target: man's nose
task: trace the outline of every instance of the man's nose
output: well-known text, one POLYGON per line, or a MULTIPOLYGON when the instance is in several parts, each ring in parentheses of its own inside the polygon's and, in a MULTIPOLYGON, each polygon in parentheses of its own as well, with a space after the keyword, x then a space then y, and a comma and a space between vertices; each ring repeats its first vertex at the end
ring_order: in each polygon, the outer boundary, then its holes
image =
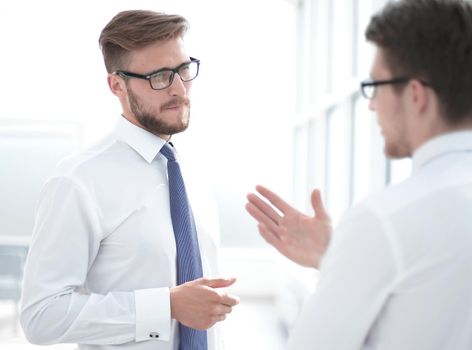
POLYGON ((175 73, 173 80, 171 84, 168 88, 170 96, 171 95, 177 95, 181 96, 185 95, 187 91, 187 87, 186 83, 183 82, 179 74, 175 73))

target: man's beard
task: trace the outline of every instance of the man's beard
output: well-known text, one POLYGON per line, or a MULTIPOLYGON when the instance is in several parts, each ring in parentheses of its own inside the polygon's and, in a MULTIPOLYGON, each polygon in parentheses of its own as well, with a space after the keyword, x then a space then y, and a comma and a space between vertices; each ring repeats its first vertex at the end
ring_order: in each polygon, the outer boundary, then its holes
POLYGON ((387 158, 394 160, 406 158, 412 156, 411 152, 408 148, 403 145, 397 145, 385 143, 384 149, 384 153, 387 158))
MULTIPOLYGON (((410 157, 412 153, 411 146, 409 140, 408 133, 408 129, 406 125, 406 121, 402 119, 398 119, 398 123, 395 125, 390 125, 389 128, 382 131, 384 140, 384 152, 387 158, 392 159, 400 159, 410 157)), ((399 118, 405 114, 402 110, 397 113, 397 118, 399 118)))
POLYGON ((127 87, 127 91, 129 97, 130 109, 136 119, 143 128, 156 135, 171 135, 182 132, 187 129, 189 123, 190 113, 190 103, 189 99, 176 96, 161 106, 160 107, 160 112, 171 106, 182 105, 187 106, 187 111, 183 111, 188 113, 187 118, 179 118, 175 124, 168 123, 156 113, 149 109, 148 109, 139 102, 137 96, 127 87))

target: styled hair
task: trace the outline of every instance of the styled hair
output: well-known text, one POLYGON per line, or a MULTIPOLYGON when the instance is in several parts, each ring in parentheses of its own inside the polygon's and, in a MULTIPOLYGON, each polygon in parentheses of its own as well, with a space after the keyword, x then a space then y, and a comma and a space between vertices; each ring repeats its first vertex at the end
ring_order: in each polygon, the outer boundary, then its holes
POLYGON ((143 48, 157 41, 163 41, 179 37, 183 37, 188 28, 188 22, 184 17, 177 15, 171 15, 152 11, 142 10, 130 10, 121 12, 114 16, 108 24, 103 29, 99 38, 99 45, 103 55, 105 65, 108 73, 121 69, 126 65, 128 56, 131 51, 143 48))
POLYGON ((466 118, 472 118, 472 2, 465 0, 399 0, 388 4, 383 10, 373 16, 365 32, 366 39, 382 50, 387 66, 395 77, 403 77, 420 79, 425 82, 437 93, 441 114, 450 125, 454 125, 466 121, 466 118))

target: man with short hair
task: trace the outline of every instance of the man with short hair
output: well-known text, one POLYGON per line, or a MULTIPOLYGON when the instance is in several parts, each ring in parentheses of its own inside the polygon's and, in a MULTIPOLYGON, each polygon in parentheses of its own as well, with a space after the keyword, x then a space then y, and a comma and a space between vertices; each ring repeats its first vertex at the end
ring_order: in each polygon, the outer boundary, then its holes
POLYGON ((472 2, 463 0, 401 0, 388 3, 382 11, 372 17, 366 31, 366 38, 376 46, 376 52, 370 79, 362 83, 362 92, 370 101, 370 108, 375 111, 385 142, 385 154, 391 158, 413 157, 413 173, 408 179, 369 197, 349 210, 333 233, 330 218, 323 205, 319 190, 313 191, 312 200, 315 215, 311 217, 300 213, 268 189, 258 185, 257 190, 269 203, 254 194, 249 194, 246 209, 258 221, 260 234, 284 255, 303 266, 319 268, 320 276, 316 291, 307 301, 289 339, 288 349, 322 349, 337 350, 370 349, 387 350, 410 349, 464 350, 472 349, 472 142, 472 2))
POLYGON ((234 284, 234 279, 217 278, 216 233, 212 224, 203 220, 184 184, 176 151, 169 141, 172 135, 184 131, 189 123, 191 85, 198 74, 200 61, 188 55, 183 40, 188 22, 181 16, 138 10, 120 12, 104 27, 99 40, 107 71, 109 88, 119 99, 123 111, 113 132, 96 144, 62 162, 45 185, 37 208, 34 232, 25 270, 21 315, 21 323, 27 338, 35 344, 79 343, 79 349, 188 350, 203 350, 220 348, 215 323, 222 321, 239 300, 220 289, 234 284))

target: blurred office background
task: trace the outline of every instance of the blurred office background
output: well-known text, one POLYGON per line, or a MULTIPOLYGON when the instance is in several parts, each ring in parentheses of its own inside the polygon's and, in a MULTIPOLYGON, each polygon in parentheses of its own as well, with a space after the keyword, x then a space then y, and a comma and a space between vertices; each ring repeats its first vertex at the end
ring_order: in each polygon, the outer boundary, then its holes
MULTIPOLYGON (((367 194, 404 178, 410 171, 409 160, 390 162, 382 155, 383 143, 373 115, 359 92, 359 82, 368 77, 374 50, 364 41, 364 30, 370 18, 387 0, 105 0, 101 1, 7 0, 0 3, 1 76, 0 151, 0 331, 0 348, 5 349, 35 349, 23 337, 17 318, 17 303, 20 293, 22 267, 32 231, 34 207, 43 183, 58 160, 90 144, 112 129, 121 111, 117 100, 108 90, 105 70, 98 46, 98 37, 102 28, 120 10, 140 8, 182 14, 191 22, 186 41, 190 54, 202 61, 200 75, 194 83, 192 95, 192 120, 190 128, 174 139, 188 164, 205 164, 206 180, 211 184, 218 206, 221 229, 221 270, 223 275, 239 277, 231 291, 241 297, 241 304, 225 322, 227 349, 281 349, 307 294, 316 291, 317 272, 296 266, 280 256, 259 237, 255 224, 244 209, 246 195, 259 183, 273 189, 302 211, 310 214, 309 195, 313 188, 320 188, 335 224, 345 210, 367 194)), ((55 349, 74 349, 73 344, 45 347, 55 349)))

